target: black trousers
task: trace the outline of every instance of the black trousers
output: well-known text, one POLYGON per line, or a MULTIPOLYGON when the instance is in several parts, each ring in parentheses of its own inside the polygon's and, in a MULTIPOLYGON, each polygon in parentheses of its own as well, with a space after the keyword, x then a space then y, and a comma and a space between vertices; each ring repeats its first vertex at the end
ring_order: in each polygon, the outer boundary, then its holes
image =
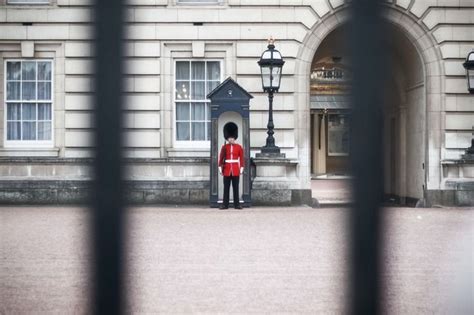
POLYGON ((240 205, 239 196, 239 182, 240 176, 225 176, 223 177, 224 185, 224 191, 223 204, 226 208, 227 207, 229 206, 229 199, 230 185, 232 182, 234 201, 234 207, 236 207, 240 205))

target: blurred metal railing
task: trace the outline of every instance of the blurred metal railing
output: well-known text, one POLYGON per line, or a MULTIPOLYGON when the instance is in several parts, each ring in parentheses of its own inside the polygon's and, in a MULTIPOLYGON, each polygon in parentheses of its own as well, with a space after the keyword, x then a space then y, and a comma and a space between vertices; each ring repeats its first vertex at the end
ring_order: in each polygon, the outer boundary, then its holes
POLYGON ((124 8, 122 0, 96 0, 94 13, 95 23, 95 96, 94 100, 95 110, 95 176, 92 188, 93 248, 94 261, 92 273, 94 278, 92 293, 92 306, 94 314, 122 314, 124 310, 126 300, 124 286, 124 222, 124 192, 122 176, 122 95, 123 79, 122 75, 123 59, 124 8))
POLYGON ((355 206, 350 213, 351 230, 350 237, 351 247, 350 294, 351 299, 350 310, 352 314, 380 314, 380 255, 382 246, 380 235, 381 211, 380 207, 383 193, 383 153, 382 149, 383 105, 384 71, 389 70, 384 43, 384 37, 387 33, 383 29, 384 25, 381 20, 379 0, 353 0, 351 8, 352 16, 350 22, 350 43, 354 76, 352 88, 352 98, 351 162, 352 172, 354 176, 353 187, 355 202, 355 206))

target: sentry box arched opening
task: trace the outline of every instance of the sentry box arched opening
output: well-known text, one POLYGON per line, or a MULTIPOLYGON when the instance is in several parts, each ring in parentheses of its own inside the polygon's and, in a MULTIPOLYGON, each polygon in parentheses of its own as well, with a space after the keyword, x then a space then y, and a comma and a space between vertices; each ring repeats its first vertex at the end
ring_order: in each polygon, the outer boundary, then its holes
MULTIPOLYGON (((244 153, 244 171, 241 176, 239 185, 240 201, 242 206, 247 207, 251 206, 250 150, 249 107, 249 100, 254 97, 251 95, 231 78, 229 77, 212 91, 207 97, 211 102, 211 132, 210 187, 210 207, 219 207, 223 199, 223 179, 218 170, 218 162, 220 150, 225 141, 225 139, 231 132, 237 135, 238 143, 243 147, 244 153)), ((233 195, 231 189, 230 194, 230 204, 233 204, 233 195)))

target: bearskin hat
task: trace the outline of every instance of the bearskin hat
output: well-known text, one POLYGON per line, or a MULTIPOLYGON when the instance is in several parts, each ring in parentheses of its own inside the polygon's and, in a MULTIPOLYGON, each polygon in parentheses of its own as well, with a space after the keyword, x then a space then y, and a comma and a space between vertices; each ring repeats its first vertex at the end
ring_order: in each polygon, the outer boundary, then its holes
POLYGON ((229 123, 225 124, 223 129, 224 137, 226 140, 230 137, 237 139, 238 137, 238 127, 235 123, 231 122, 227 122, 229 123))

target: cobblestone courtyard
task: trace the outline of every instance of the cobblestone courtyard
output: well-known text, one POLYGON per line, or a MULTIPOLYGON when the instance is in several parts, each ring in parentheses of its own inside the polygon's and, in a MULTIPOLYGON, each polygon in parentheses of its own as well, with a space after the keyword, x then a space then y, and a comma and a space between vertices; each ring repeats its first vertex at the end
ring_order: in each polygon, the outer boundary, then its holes
MULTIPOLYGON (((346 218, 350 208, 311 209, 306 207, 292 208, 254 208, 242 211, 221 211, 205 208, 167 208, 141 207, 130 210, 127 248, 129 271, 130 313, 313 313, 337 314, 345 312, 348 238, 346 218)), ((76 207, 0 207, 1 266, 0 283, 0 314, 86 313, 88 305, 88 210, 76 207)), ((383 255, 385 288, 384 298, 385 314, 420 314, 429 313, 460 314, 472 312, 474 211, 467 209, 434 209, 390 208, 385 210, 384 237, 387 243, 383 255)))

